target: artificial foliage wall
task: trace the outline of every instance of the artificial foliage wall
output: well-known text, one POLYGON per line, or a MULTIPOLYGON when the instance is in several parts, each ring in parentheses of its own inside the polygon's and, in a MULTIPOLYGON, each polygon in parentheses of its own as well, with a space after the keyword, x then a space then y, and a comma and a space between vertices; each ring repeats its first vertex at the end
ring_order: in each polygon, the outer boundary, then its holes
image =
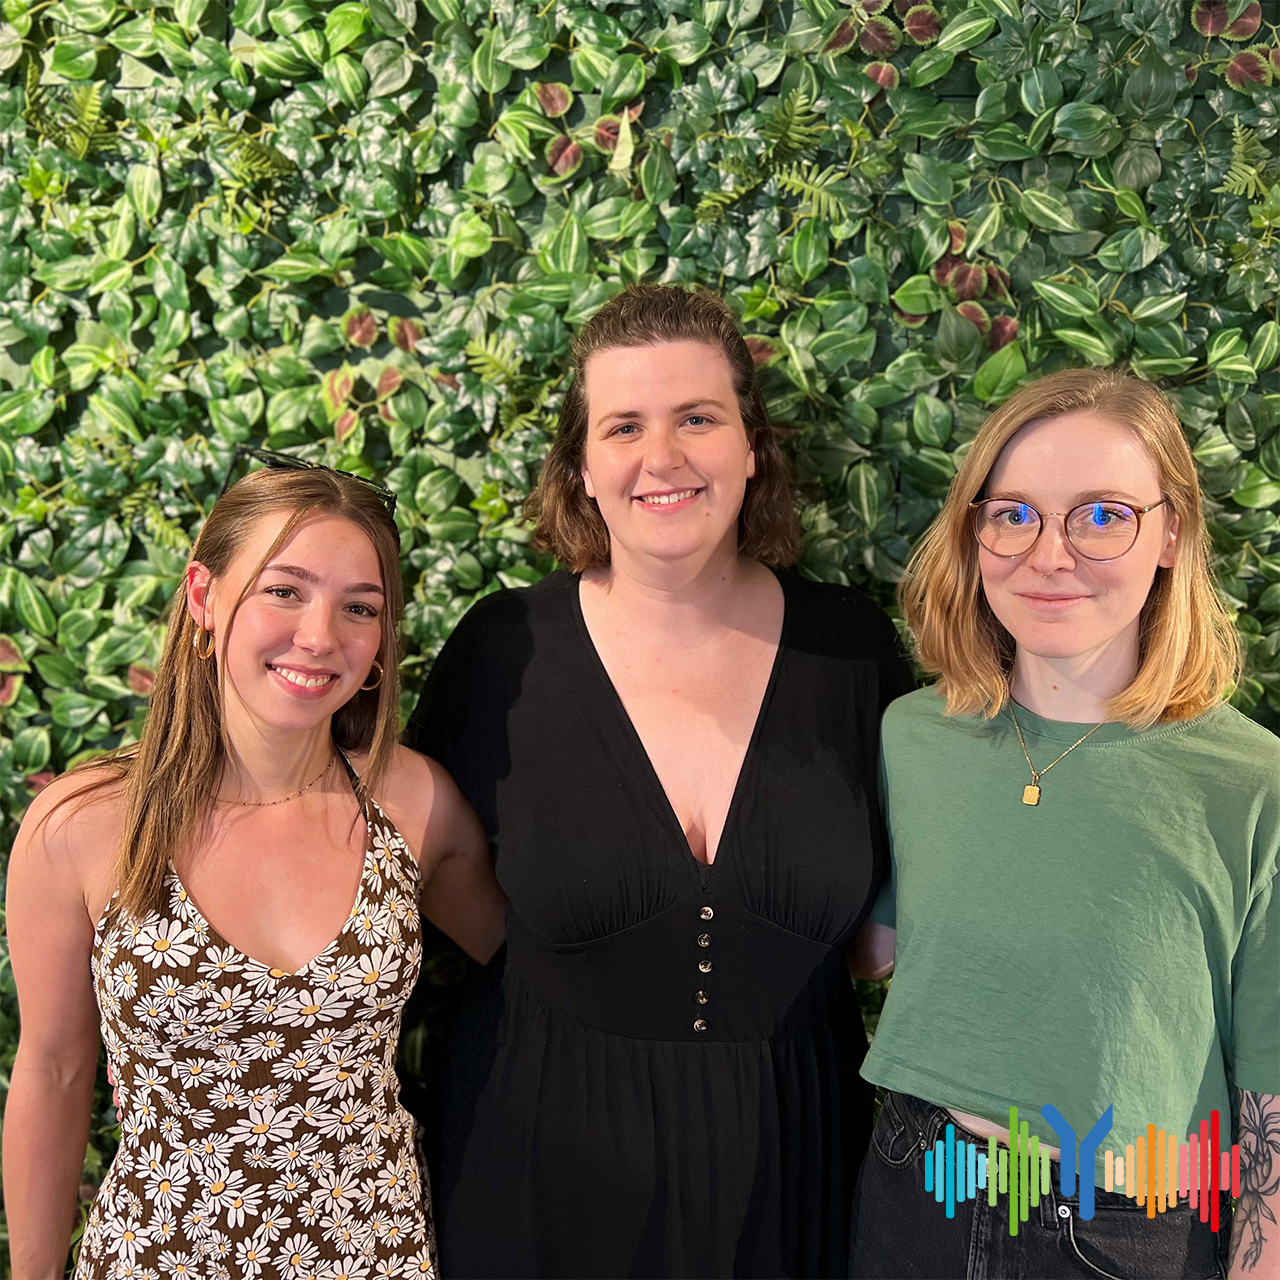
MULTIPOLYGON (((1027 377, 1065 364, 1128 365, 1172 394, 1202 470, 1222 591, 1237 610, 1250 661, 1236 704, 1274 729, 1280 721, 1280 326, 1277 0, 650 0, 636 4, 561 0, 0 0, 0 852, 35 790, 74 760, 135 735, 145 715, 165 608, 237 442, 260 443, 381 479, 397 491, 407 606, 406 709, 433 654, 477 593, 534 580, 551 566, 532 552, 518 516, 554 427, 570 333, 626 282, 700 283, 724 293, 739 316, 803 488, 804 572, 861 586, 885 602, 984 414, 1027 377)), ((8 968, 0 977, 0 1073, 12 1062, 16 1017, 8 968)), ((106 1111, 86 1168, 91 1182, 111 1144, 106 1111)))

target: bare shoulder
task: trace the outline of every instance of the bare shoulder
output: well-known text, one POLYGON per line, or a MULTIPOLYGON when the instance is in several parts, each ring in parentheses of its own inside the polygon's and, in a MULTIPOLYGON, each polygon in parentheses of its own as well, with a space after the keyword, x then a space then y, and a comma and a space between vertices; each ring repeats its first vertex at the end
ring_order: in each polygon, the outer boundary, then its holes
MULTIPOLYGON (((449 817, 461 801, 460 793, 448 772, 437 762, 399 743, 394 749, 388 770, 377 786, 373 797, 404 838, 416 860, 422 865, 424 851, 429 847, 431 832, 449 821, 449 817)), ((367 758, 352 753, 352 764, 360 771, 367 758)))
POLYGON ((73 885, 95 920, 110 896, 110 881, 124 810, 124 785, 116 770, 100 765, 62 775, 40 791, 26 811, 10 858, 10 875, 17 871, 69 893, 73 885))

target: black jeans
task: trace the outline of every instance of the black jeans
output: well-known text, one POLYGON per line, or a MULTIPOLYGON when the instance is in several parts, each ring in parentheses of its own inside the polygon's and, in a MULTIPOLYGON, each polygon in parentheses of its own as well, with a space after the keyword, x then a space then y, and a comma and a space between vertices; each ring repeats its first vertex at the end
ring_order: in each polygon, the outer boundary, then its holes
MULTIPOLYGON (((1058 1163, 1051 1163, 1051 1188, 1013 1238, 1009 1234, 1009 1200, 1003 1193, 991 1207, 985 1190, 955 1205, 954 1219, 924 1186, 924 1157, 953 1121, 944 1109, 907 1094, 887 1094, 855 1188, 851 1230, 850 1277, 854 1280, 871 1277, 976 1280, 1077 1277, 1123 1280, 1182 1278, 1186 1280, 1223 1280, 1227 1273, 1231 1210, 1230 1195, 1221 1196, 1218 1234, 1181 1200, 1176 1208, 1148 1220, 1145 1208, 1121 1194, 1095 1190, 1095 1216, 1087 1222, 1078 1217, 1078 1196, 1060 1196, 1058 1163)), ((986 1147, 986 1141, 956 1124, 955 1137, 986 1147)))

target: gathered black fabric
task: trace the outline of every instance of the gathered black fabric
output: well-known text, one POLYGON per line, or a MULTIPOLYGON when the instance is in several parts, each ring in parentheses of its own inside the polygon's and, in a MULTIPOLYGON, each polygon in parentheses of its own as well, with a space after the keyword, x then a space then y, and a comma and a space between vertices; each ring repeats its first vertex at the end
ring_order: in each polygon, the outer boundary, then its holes
POLYGON ((867 1044, 842 951, 867 914, 889 865, 876 796, 880 712, 913 684, 890 620, 858 593, 783 573, 785 612, 779 649, 712 867, 698 863, 585 628, 575 575, 559 571, 532 588, 497 593, 477 603, 459 625, 433 669, 412 733, 415 747, 445 764, 480 814, 495 847, 498 877, 511 902, 501 1017, 479 1081, 459 1081, 444 1106, 474 1096, 467 1124, 448 1123, 439 1226, 442 1273, 457 1277, 844 1276, 852 1186, 869 1136, 871 1094, 857 1074, 867 1044))

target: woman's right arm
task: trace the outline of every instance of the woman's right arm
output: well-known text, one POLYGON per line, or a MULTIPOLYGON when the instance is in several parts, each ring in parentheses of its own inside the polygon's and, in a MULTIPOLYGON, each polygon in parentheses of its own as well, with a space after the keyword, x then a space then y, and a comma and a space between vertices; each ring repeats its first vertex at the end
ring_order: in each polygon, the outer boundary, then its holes
POLYGON ((66 805, 49 821, 41 821, 68 787, 59 781, 46 788, 28 810, 10 856, 6 894, 7 934, 20 1011, 20 1037, 5 1108, 3 1142, 4 1202, 9 1230, 12 1274, 25 1280, 53 1280, 64 1275, 87 1142, 99 1048, 98 1015, 90 971, 94 926, 86 900, 83 859, 76 855, 78 805, 66 805))

